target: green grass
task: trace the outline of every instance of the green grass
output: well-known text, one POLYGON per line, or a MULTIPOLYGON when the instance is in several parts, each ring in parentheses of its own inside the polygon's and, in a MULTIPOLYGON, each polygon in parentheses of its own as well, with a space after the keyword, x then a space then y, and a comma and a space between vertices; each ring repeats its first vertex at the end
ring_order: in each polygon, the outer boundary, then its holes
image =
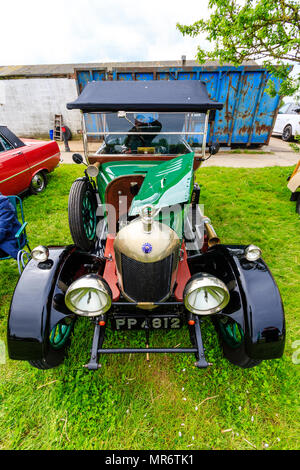
MULTIPOLYGON (((292 363, 293 341, 300 340, 299 325, 300 298, 299 239, 300 218, 295 212, 295 204, 288 201, 290 194, 286 187, 286 179, 292 168, 236 169, 210 167, 198 170, 197 179, 202 186, 201 200, 205 205, 205 213, 212 219, 214 227, 224 243, 254 243, 261 247, 280 289, 285 307, 287 324, 287 344, 283 359, 266 361, 254 369, 243 370, 232 365, 223 358, 213 327, 207 320, 202 328, 207 360, 214 365, 206 370, 198 370, 193 366, 194 358, 186 355, 152 355, 150 365, 142 355, 105 356, 101 361, 102 369, 94 373, 88 372, 81 366, 87 362, 92 338, 92 325, 85 318, 77 322, 68 358, 61 367, 47 371, 38 371, 25 362, 6 361, 0 368, 0 449, 253 449, 299 449, 299 366, 292 363)), ((39 244, 63 244, 71 242, 68 226, 67 209, 68 192, 74 179, 82 174, 82 167, 63 165, 51 175, 46 193, 24 199, 29 238, 32 246, 39 244)), ((0 262, 0 339, 5 340, 7 318, 11 296, 18 278, 16 262, 9 260, 0 262)), ((164 344, 171 346, 188 344, 187 332, 183 330, 153 333, 152 345, 164 344)), ((107 345, 130 345, 134 347, 142 345, 145 339, 141 332, 125 334, 108 332, 107 345)))

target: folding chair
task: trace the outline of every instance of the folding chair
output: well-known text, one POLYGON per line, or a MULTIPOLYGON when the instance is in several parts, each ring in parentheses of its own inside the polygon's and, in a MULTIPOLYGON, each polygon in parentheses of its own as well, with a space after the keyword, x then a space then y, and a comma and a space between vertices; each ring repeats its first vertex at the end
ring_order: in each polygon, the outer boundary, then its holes
MULTIPOLYGON (((13 206, 15 210, 16 215, 21 225, 20 229, 16 232, 15 237, 17 241, 19 251, 17 261, 18 261, 19 273, 20 271, 22 264, 23 270, 25 266, 24 259, 24 254, 29 260, 31 250, 29 244, 26 231, 27 222, 25 222, 23 206, 21 198, 18 196, 7 196, 9 200, 13 206), (24 249, 26 245, 30 253, 27 253, 24 249), (17 203, 20 209, 18 212, 18 208, 17 203)), ((0 260, 7 260, 13 258, 9 255, 1 257, 0 255, 0 260)))

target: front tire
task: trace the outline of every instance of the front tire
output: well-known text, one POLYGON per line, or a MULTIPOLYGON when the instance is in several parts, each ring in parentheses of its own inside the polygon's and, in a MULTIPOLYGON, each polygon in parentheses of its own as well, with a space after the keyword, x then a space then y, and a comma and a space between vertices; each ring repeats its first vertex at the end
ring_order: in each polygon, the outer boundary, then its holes
POLYGON ((30 365, 38 369, 42 370, 46 370, 54 368, 58 366, 63 362, 66 355, 66 352, 70 344, 70 337, 74 327, 75 319, 70 321, 70 323, 59 323, 54 327, 50 333, 47 346, 49 346, 45 357, 40 360, 28 361, 30 365))
POLYGON ((282 140, 287 142, 291 140, 292 138, 292 129, 291 125, 287 125, 283 130, 282 135, 282 140))
POLYGON ((30 191, 31 193, 36 195, 44 191, 46 187, 47 183, 47 175, 45 171, 39 171, 32 179, 30 185, 30 191))
POLYGON ((78 179, 73 184, 70 190, 68 208, 70 231, 75 245, 87 252, 91 251, 95 244, 96 237, 97 217, 96 219, 97 202, 93 187, 86 179, 78 179))
POLYGON ((227 360, 233 364, 242 368, 252 368, 260 364, 262 362, 259 360, 255 360, 249 357, 246 352, 245 347, 244 335, 242 330, 237 322, 232 322, 225 319, 218 319, 214 322, 223 348, 223 352, 224 356, 227 360))

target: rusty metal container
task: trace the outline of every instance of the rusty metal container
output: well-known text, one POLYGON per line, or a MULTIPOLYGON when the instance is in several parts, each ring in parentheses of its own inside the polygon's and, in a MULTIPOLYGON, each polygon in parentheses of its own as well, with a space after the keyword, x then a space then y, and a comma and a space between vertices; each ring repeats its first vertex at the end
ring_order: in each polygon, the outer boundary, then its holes
MULTIPOLYGON (((120 67, 86 69, 76 70, 77 86, 80 93, 88 81, 97 80, 200 80, 206 83, 209 94, 211 98, 224 103, 224 108, 216 113, 214 121, 209 125, 207 137, 208 144, 218 142, 222 145, 239 147, 252 146, 259 146, 268 144, 277 114, 280 100, 279 95, 272 99, 265 91, 269 79, 273 80, 278 91, 281 82, 268 73, 266 69, 258 65, 245 65, 238 67, 214 65, 215 66, 179 66, 173 67, 167 66, 120 67)), ((99 132, 96 116, 86 119, 87 132, 99 132)))

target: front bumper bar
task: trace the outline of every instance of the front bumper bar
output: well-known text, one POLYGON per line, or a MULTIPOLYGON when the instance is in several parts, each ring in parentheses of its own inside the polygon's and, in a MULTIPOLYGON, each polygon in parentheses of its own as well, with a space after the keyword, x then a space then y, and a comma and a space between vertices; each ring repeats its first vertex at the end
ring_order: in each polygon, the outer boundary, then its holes
MULTIPOLYGON (((207 368, 210 364, 206 361, 202 338, 199 317, 195 315, 190 316, 195 321, 194 325, 189 325, 190 336, 193 347, 191 348, 115 348, 102 348, 105 337, 106 321, 106 317, 97 318, 94 333, 91 354, 90 361, 84 366, 89 370, 97 370, 102 367, 99 361, 101 354, 134 354, 139 353, 143 354, 172 353, 194 353, 196 358, 195 366, 198 368, 207 368), (105 321, 105 325, 99 325, 101 319, 105 321)), ((147 343, 148 339, 149 330, 146 330, 147 343)))

